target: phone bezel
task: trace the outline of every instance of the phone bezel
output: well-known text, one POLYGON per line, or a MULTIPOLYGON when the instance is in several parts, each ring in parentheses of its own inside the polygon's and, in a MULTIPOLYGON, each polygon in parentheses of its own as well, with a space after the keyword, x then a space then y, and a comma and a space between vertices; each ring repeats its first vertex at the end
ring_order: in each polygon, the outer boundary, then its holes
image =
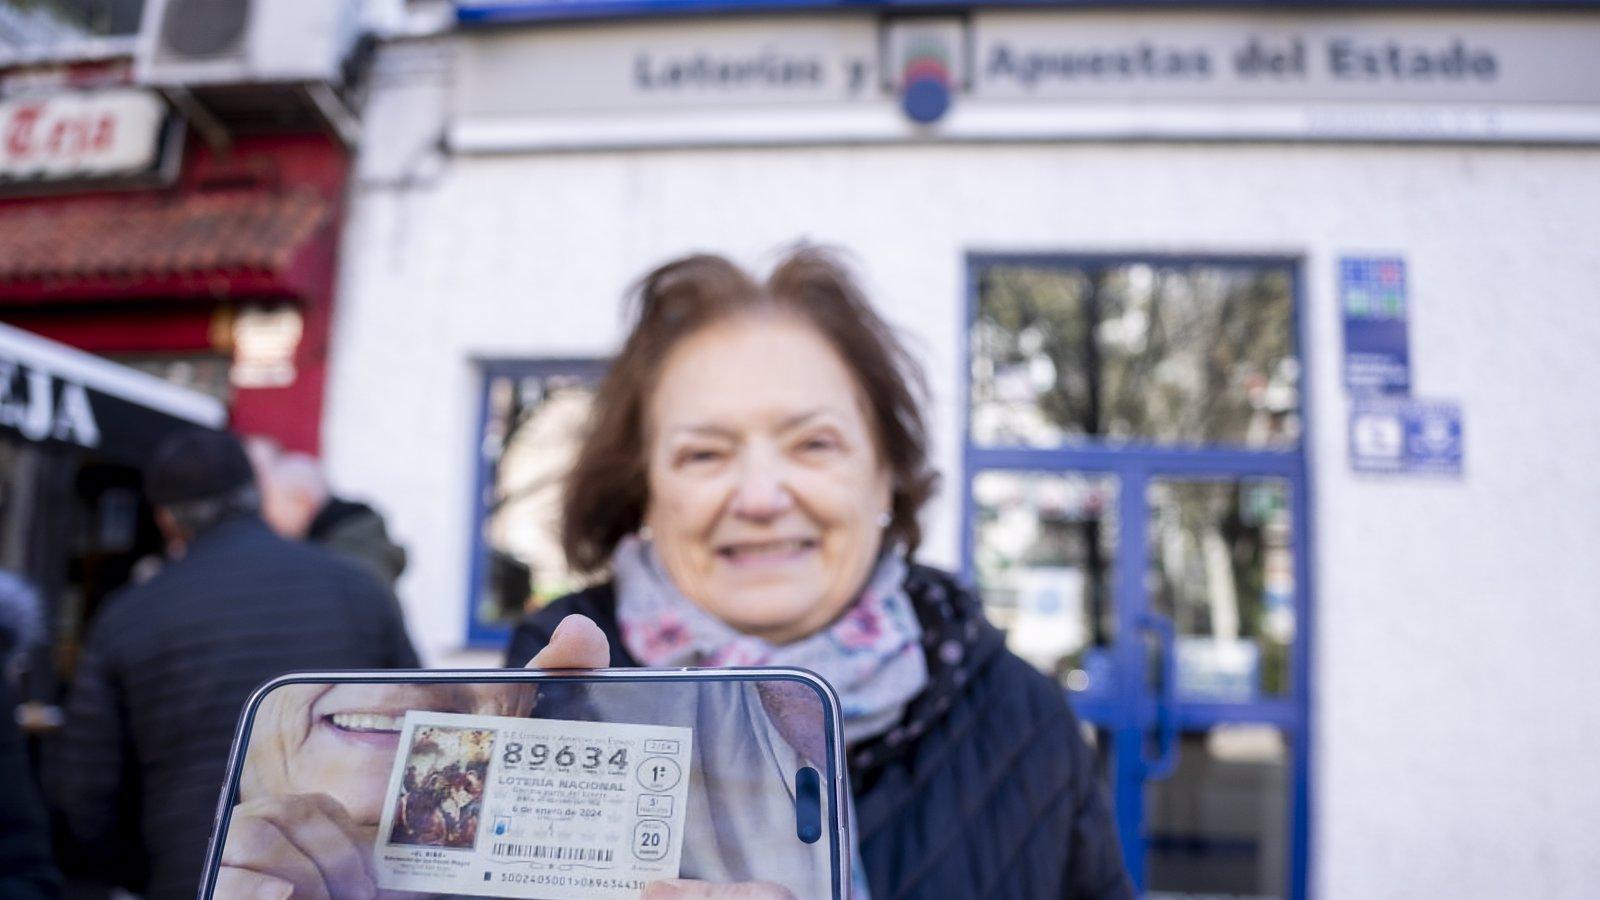
POLYGON ((844 754, 841 710, 836 693, 826 680, 806 669, 795 667, 664 668, 660 669, 618 668, 572 670, 500 669, 347 670, 282 674, 255 689, 241 713, 215 815, 199 892, 199 900, 211 900, 251 732, 260 703, 271 691, 286 685, 308 683, 438 683, 445 682, 522 683, 542 681, 559 681, 571 683, 676 681, 694 683, 721 682, 797 681, 814 689, 823 701, 825 737, 833 777, 824 779, 830 793, 828 831, 833 838, 830 845, 834 899, 842 900, 851 881, 849 844, 848 785, 844 754))

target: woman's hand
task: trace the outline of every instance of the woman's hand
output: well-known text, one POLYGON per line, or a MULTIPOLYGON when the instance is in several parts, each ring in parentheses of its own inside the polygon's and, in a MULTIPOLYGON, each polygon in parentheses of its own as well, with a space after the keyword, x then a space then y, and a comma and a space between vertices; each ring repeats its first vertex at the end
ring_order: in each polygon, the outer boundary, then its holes
POLYGON ((768 882, 749 882, 734 884, 713 884, 701 881, 674 879, 649 883, 641 896, 641 900, 796 900, 795 895, 785 887, 768 882))
MULTIPOLYGON (((555 669, 603 668, 610 662, 610 649, 606 636, 593 621, 582 615, 569 615, 559 623, 547 645, 528 663, 527 668, 555 669)), ((791 892, 778 885, 765 882, 752 882, 736 884, 713 884, 697 881, 675 879, 649 883, 643 892, 641 900, 797 900, 791 892)))
POLYGON ((549 669, 573 669, 604 668, 610 663, 610 650, 608 640, 599 626, 586 616, 574 614, 566 617, 558 624, 546 646, 528 662, 526 668, 549 669))
POLYGON ((215 892, 218 897, 284 900, 369 900, 378 895, 370 858, 371 839, 364 838, 346 810, 336 800, 322 793, 268 797, 243 803, 233 809, 215 892))

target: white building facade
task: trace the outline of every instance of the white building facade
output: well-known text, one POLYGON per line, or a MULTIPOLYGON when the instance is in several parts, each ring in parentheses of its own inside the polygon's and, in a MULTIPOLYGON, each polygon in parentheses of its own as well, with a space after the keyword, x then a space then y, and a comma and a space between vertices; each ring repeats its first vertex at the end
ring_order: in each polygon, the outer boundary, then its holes
POLYGON ((346 233, 323 436, 334 482, 381 505, 413 558, 401 590, 415 640, 432 663, 493 664, 515 609, 570 586, 550 537, 555 485, 593 383, 624 332, 628 285, 653 266, 692 251, 716 251, 761 272, 798 240, 843 248, 878 306, 928 368, 934 453, 944 487, 925 512, 924 559, 977 581, 1019 653, 1062 679, 1100 748, 1131 862, 1152 895, 1353 898, 1587 896, 1600 878, 1591 836, 1600 821, 1600 722, 1583 701, 1600 687, 1600 553, 1600 412, 1588 392, 1600 379, 1600 242, 1600 10, 1324 11, 973 10, 908 18, 851 10, 657 19, 529 22, 551 11, 535 4, 459 3, 460 22, 434 34, 393 38, 378 51, 346 233))

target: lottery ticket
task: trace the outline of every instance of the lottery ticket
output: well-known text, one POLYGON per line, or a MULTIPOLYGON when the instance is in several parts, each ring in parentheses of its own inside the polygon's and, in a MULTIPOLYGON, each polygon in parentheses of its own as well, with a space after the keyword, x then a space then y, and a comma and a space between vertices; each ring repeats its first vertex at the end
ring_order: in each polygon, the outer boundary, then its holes
POLYGON ((374 852, 380 888, 461 895, 569 900, 635 900, 648 882, 679 876, 688 789, 692 729, 680 727, 606 723, 412 711, 406 714, 374 852))

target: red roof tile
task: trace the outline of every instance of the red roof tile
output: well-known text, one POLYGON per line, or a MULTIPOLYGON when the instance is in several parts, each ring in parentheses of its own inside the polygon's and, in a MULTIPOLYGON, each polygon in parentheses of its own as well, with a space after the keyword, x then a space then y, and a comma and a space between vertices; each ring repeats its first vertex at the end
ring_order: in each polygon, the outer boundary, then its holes
POLYGON ((190 194, 171 199, 103 200, 63 205, 22 205, 0 208, 0 282, 38 282, 113 277, 160 277, 202 272, 278 271, 288 266, 296 253, 328 218, 329 203, 312 193, 267 194, 257 191, 219 191, 190 194))

